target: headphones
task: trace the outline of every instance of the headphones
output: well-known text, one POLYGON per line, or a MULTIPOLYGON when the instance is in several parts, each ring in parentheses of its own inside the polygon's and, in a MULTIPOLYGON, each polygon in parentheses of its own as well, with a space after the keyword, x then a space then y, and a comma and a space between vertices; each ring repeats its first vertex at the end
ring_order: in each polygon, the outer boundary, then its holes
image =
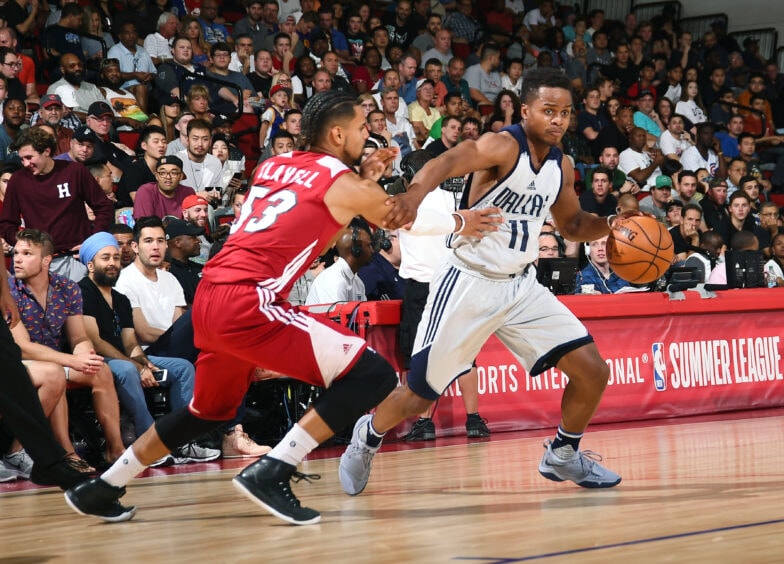
POLYGON ((350 251, 352 256, 356 257, 360 257, 362 253, 362 245, 360 240, 359 242, 359 236, 360 228, 355 225, 351 225, 352 233, 351 242, 352 242, 350 251))

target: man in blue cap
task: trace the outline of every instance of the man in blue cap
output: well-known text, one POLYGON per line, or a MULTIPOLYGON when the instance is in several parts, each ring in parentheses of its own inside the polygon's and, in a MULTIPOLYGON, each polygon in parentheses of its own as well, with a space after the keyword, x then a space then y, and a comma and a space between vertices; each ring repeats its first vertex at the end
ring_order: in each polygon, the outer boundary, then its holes
MULTIPOLYGON (((164 386, 168 388, 171 406, 174 410, 186 407, 192 397, 195 371, 193 365, 186 360, 172 357, 146 356, 135 336, 131 304, 127 297, 113 289, 119 276, 120 268, 120 249, 114 236, 106 232, 98 232, 84 241, 80 249, 80 259, 87 268, 89 275, 78 283, 82 291, 85 328, 98 353, 102 355, 112 371, 121 405, 131 414, 137 437, 153 424, 153 419, 147 407, 144 395, 144 389, 164 386), (167 372, 166 379, 162 379, 162 370, 167 372)), ((179 463, 214 460, 221 452, 214 449, 198 449, 200 458, 182 455, 188 447, 184 447, 159 461, 160 464, 175 462, 179 463)))

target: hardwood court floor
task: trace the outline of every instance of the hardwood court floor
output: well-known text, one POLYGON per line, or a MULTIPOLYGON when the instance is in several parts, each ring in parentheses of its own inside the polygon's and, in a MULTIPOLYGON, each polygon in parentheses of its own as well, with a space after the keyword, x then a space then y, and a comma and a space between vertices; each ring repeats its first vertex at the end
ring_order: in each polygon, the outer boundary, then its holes
MULTIPOLYGON (((133 562, 162 563, 198 562, 407 563, 472 562, 481 564, 521 562, 682 562, 784 562, 784 409, 724 416, 610 427, 593 427, 582 446, 604 454, 604 463, 622 474, 624 482, 610 490, 584 490, 570 483, 554 483, 540 477, 537 472, 545 431, 497 434, 487 441, 470 443, 460 437, 429 443, 427 449, 388 444, 377 457, 367 491, 351 498, 340 491, 335 457, 307 461, 303 471, 322 474, 322 480, 293 486, 302 502, 322 512, 320 525, 293 527, 269 516, 235 492, 229 481, 243 462, 201 465, 202 472, 168 475, 160 471, 132 483, 123 501, 140 507, 134 521, 112 525, 75 515, 63 502, 61 491, 50 488, 0 494, 0 564, 133 562)), ((340 453, 334 449, 317 453, 317 457, 340 453)))

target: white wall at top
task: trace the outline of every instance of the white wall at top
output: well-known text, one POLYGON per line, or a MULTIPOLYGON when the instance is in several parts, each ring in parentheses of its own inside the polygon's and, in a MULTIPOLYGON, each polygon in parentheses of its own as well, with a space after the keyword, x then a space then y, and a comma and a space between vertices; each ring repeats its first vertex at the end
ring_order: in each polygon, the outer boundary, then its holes
MULTIPOLYGON (((751 29, 775 27, 778 31, 779 45, 784 45, 784 0, 681 0, 681 17, 690 17, 713 13, 727 13, 729 20, 729 32, 751 29)), ((640 0, 638 4, 647 3, 647 0, 640 0)))

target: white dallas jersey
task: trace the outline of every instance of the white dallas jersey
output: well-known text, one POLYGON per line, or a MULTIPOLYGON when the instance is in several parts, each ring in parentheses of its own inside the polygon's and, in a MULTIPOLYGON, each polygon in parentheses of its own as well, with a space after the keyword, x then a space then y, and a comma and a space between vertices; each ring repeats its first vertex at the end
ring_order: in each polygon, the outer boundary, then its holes
MULTIPOLYGON (((519 157, 516 165, 508 175, 496 183, 471 209, 481 209, 489 207, 499 207, 503 212, 504 221, 496 232, 491 232, 481 239, 451 234, 447 244, 454 249, 454 256, 472 269, 493 277, 500 275, 513 275, 521 272, 538 257, 538 238, 542 224, 549 215, 549 209, 559 196, 563 180, 561 167, 562 153, 556 146, 552 148, 538 171, 534 170, 531 162, 527 139, 520 124, 502 130, 512 135, 519 143, 519 157)), ((464 192, 461 208, 466 208, 473 174, 464 192)))

